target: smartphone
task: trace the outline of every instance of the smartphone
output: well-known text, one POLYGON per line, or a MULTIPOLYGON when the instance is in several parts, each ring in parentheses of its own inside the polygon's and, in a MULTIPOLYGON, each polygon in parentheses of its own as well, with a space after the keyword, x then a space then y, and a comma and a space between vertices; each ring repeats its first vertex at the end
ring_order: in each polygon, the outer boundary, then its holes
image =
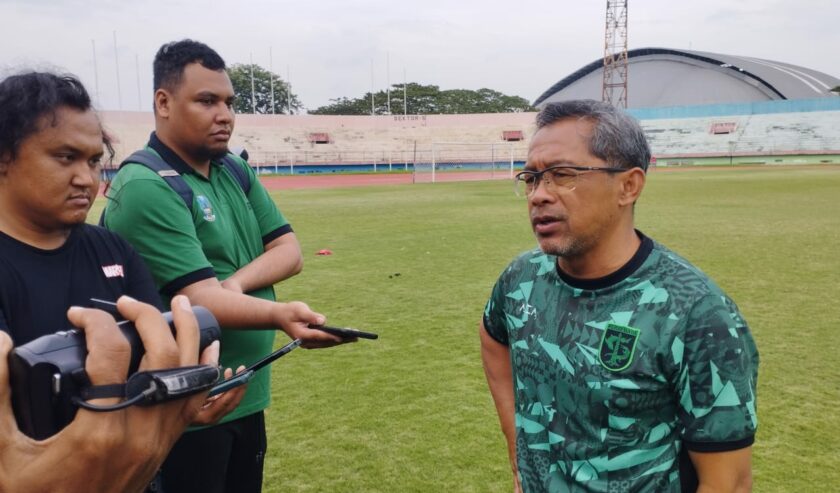
POLYGON ((249 382, 254 376, 256 372, 301 345, 301 339, 296 339, 256 362, 241 372, 215 385, 211 390, 208 396, 212 396, 226 391, 245 384, 249 382))
POLYGON ((233 376, 215 385, 208 394, 208 397, 225 392, 236 387, 246 384, 252 379, 255 374, 255 372, 251 370, 246 370, 233 376))
POLYGON ((345 339, 356 338, 360 338, 373 340, 378 339, 378 335, 374 333, 366 332, 351 328, 343 328, 327 326, 309 326, 309 328, 318 330, 338 336, 345 339))
POLYGON ((123 320, 123 317, 119 311, 115 302, 108 301, 96 298, 90 298, 91 308, 94 308, 102 310, 110 314, 118 321, 123 320))

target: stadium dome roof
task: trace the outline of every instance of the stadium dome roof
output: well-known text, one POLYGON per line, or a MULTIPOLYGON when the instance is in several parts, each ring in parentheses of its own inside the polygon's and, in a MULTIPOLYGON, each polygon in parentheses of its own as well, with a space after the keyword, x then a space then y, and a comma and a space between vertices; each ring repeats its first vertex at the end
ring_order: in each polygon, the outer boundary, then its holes
MULTIPOLYGON (((663 48, 642 48, 628 51, 628 107, 635 108, 750 102, 791 99, 811 99, 825 97, 838 97, 831 89, 840 85, 840 79, 818 71, 786 63, 749 57, 663 48)), ((549 102, 573 99, 602 99, 603 60, 599 59, 581 68, 553 85, 534 102, 534 106, 542 106, 549 102)))

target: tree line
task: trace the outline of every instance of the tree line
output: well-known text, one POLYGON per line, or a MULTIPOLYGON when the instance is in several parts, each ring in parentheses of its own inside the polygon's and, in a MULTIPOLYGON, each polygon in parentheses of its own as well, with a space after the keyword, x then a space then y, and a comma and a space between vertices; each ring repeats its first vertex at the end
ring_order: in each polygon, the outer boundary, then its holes
MULTIPOLYGON (((525 98, 507 95, 492 89, 484 88, 476 90, 460 89, 441 90, 438 86, 413 83, 391 85, 389 113, 388 96, 386 89, 374 93, 368 92, 357 98, 342 97, 331 99, 329 104, 307 111, 311 114, 326 115, 364 115, 411 114, 415 115, 436 114, 498 113, 536 111, 525 98)), ((238 113, 277 114, 300 114, 304 108, 298 96, 291 91, 288 83, 279 76, 255 64, 234 64, 227 69, 236 95, 234 110, 238 113), (253 74, 253 92, 252 87, 252 70, 253 74)))

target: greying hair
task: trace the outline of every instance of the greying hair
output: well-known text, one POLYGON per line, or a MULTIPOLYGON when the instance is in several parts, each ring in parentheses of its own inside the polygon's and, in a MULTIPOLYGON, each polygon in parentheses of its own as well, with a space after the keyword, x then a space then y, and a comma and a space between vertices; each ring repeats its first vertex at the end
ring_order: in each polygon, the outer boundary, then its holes
POLYGON ((593 132, 589 140, 589 150, 591 154, 603 160, 613 167, 628 168, 638 167, 646 171, 651 158, 651 152, 643 131, 637 120, 621 110, 609 104, 593 100, 571 100, 547 104, 538 114, 536 118, 537 130, 541 129, 566 118, 574 118, 594 121, 593 132))

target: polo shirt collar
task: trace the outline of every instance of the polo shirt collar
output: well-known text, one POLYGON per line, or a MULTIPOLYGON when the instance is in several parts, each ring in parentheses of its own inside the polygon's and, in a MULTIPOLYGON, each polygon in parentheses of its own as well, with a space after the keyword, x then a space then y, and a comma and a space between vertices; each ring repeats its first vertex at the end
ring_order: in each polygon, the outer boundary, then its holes
MULTIPOLYGON (((147 145, 159 155, 167 163, 176 171, 180 174, 192 174, 197 176, 201 176, 174 151, 163 143, 157 136, 155 132, 151 132, 149 141, 147 145)), ((211 159, 211 165, 219 164, 211 159)))

